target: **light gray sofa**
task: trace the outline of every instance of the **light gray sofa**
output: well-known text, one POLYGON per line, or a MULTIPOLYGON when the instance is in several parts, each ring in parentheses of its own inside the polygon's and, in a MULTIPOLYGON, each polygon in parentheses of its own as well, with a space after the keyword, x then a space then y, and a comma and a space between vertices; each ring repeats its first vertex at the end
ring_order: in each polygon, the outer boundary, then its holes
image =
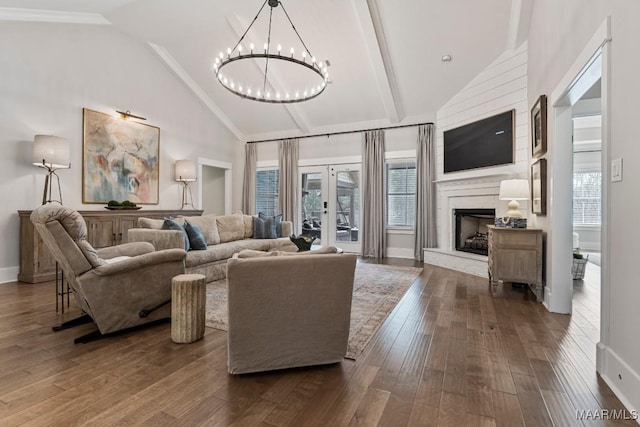
MULTIPOLYGON (((226 261, 241 250, 248 249, 264 251, 293 245, 288 237, 292 232, 292 223, 288 221, 282 221, 280 238, 272 239, 253 239, 253 217, 248 215, 236 214, 220 216, 208 215, 197 217, 175 218, 180 221, 187 220, 190 224, 195 225, 203 232, 207 246, 207 250, 191 250, 187 252, 185 263, 187 273, 204 275, 207 282, 223 279, 226 275, 226 261)), ((161 230, 163 220, 138 218, 138 228, 128 229, 128 242, 149 242, 158 250, 174 248, 185 249, 184 234, 178 230, 161 230)))
MULTIPOLYGON (((356 254, 321 253, 312 251, 297 254, 278 251, 242 257, 245 251, 227 261, 228 309, 228 372, 238 374, 340 362, 346 353, 348 342, 356 254)), ((336 248, 326 247, 327 251, 336 248)))

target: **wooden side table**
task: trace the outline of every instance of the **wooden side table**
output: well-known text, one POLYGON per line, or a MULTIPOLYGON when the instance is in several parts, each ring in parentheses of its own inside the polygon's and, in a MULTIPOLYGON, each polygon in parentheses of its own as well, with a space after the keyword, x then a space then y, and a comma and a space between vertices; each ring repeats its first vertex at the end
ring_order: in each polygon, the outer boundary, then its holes
POLYGON ((172 303, 171 338, 174 343, 191 343, 200 340, 204 335, 205 322, 206 290, 205 276, 200 274, 184 274, 173 277, 172 282, 172 303))
POLYGON ((488 225, 488 270, 490 282, 495 285, 500 280, 504 281, 530 284, 539 302, 542 300, 543 283, 542 279, 543 261, 543 230, 533 228, 507 228, 488 225))

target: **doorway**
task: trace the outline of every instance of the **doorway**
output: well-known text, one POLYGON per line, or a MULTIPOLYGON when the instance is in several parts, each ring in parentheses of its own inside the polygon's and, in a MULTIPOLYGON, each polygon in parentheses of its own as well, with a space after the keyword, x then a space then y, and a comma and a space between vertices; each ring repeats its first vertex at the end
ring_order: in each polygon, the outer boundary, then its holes
POLYGON ((573 122, 573 239, 574 256, 572 269, 573 279, 573 314, 583 321, 582 327, 590 330, 592 336, 597 337, 600 326, 601 282, 600 278, 602 265, 601 249, 602 187, 602 124, 600 87, 601 81, 599 80, 572 106, 573 122))
POLYGON ((299 184, 301 192, 298 223, 300 227, 299 233, 312 236, 317 239, 314 244, 337 246, 347 252, 361 253, 361 236, 359 232, 361 221, 360 196, 361 192, 360 183, 361 183, 360 164, 346 164, 340 165, 307 166, 299 168, 299 184))
POLYGON ((232 165, 229 163, 199 157, 198 162, 199 167, 198 172, 198 197, 200 209, 202 209, 204 214, 227 215, 231 213, 232 180, 232 165))
POLYGON ((572 313, 573 305, 574 289, 571 271, 573 244, 573 173, 574 161, 573 126, 574 108, 576 104, 593 86, 596 82, 600 81, 601 145, 601 221, 600 252, 601 251, 599 319, 593 321, 600 326, 589 335, 596 344, 596 371, 603 373, 609 337, 610 288, 609 283, 609 228, 610 214, 608 208, 610 186, 609 175, 610 102, 609 95, 611 86, 610 73, 610 49, 611 31, 609 18, 607 17, 596 31, 549 97, 549 128, 551 137, 550 160, 550 178, 549 186, 552 208, 548 219, 542 221, 547 230, 547 259, 546 282, 551 285, 549 296, 545 293, 545 304, 551 312, 562 313, 572 313))

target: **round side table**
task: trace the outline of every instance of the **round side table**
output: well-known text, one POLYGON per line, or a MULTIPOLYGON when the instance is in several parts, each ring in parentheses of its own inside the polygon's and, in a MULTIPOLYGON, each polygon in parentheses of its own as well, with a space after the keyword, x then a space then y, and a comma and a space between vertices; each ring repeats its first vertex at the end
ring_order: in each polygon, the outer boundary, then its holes
POLYGON ((205 309, 206 297, 205 276, 200 274, 182 274, 172 278, 171 327, 171 338, 174 343, 191 343, 199 340, 204 336, 205 320, 205 309))

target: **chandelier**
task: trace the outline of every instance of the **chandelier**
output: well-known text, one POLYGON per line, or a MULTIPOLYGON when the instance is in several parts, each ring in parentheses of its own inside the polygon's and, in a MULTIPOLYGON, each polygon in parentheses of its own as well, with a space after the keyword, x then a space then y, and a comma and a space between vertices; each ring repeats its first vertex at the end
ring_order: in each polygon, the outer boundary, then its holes
POLYGON ((315 98, 324 91, 329 80, 328 62, 317 61, 304 42, 290 18, 282 2, 278 0, 265 0, 255 17, 233 48, 227 48, 226 53, 220 52, 213 66, 218 81, 229 91, 243 98, 261 102, 281 104, 301 102, 315 98), (293 47, 283 52, 281 44, 272 45, 272 27, 274 12, 279 5, 301 45, 298 51, 293 47), (267 37, 262 49, 256 49, 255 43, 243 44, 246 36, 268 3, 270 8, 267 37))

